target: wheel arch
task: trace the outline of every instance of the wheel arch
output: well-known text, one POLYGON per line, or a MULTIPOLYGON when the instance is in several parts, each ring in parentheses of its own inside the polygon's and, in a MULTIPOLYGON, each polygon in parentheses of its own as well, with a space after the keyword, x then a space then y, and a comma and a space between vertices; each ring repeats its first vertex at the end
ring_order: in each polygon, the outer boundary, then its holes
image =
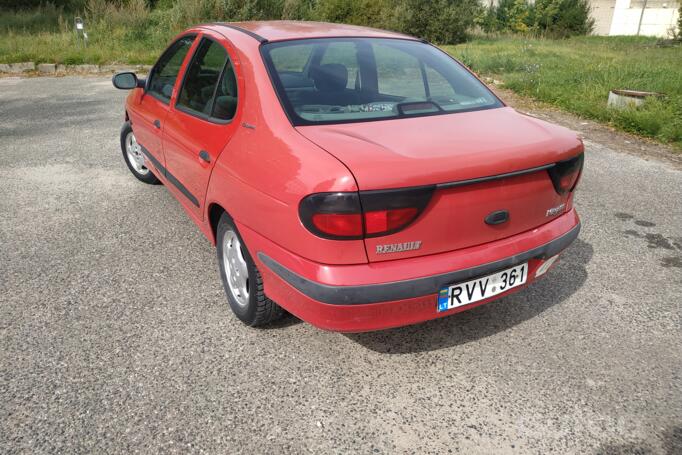
POLYGON ((225 213, 231 218, 229 213, 219 202, 213 202, 209 204, 207 211, 207 217, 209 224, 211 238, 210 239, 215 246, 217 239, 217 230, 218 224, 223 213, 225 213))

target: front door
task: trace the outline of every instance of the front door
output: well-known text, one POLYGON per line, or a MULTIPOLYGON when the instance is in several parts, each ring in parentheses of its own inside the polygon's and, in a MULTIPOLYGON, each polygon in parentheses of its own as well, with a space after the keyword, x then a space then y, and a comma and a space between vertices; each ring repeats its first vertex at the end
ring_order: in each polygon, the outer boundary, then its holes
POLYGON ((234 62, 227 49, 232 49, 224 37, 216 34, 204 33, 185 72, 184 77, 173 107, 167 117, 164 129, 163 143, 167 168, 167 177, 181 194, 180 199, 197 218, 202 220, 207 186, 214 164, 234 133, 237 123, 234 119, 237 109, 237 81, 234 62))
POLYGON ((151 71, 145 90, 134 109, 129 113, 132 127, 138 142, 143 148, 148 161, 162 174, 164 173, 165 160, 162 145, 162 132, 167 115, 170 109, 170 102, 177 77, 195 39, 195 35, 188 35, 180 38, 168 47, 151 71))

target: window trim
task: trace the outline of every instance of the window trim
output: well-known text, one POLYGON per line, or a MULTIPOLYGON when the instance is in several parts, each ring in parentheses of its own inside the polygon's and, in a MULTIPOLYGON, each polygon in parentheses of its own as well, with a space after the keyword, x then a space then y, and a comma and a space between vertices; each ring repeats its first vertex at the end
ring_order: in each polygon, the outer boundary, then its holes
MULTIPOLYGON (((167 100, 156 92, 150 90, 151 81, 158 64, 161 59, 170 49, 174 45, 181 40, 190 37, 194 38, 187 53, 189 55, 196 39, 199 34, 195 32, 187 33, 180 36, 166 47, 151 69, 145 83, 143 94, 151 96, 166 105, 170 107, 172 98, 172 96, 167 100)), ((179 75, 183 68, 182 64, 178 74, 179 75)), ((183 60, 183 64, 187 56, 186 55, 183 60)), ((176 82, 177 84, 177 75, 176 77, 176 82)))
POLYGON ((213 113, 218 85, 225 73, 228 63, 232 63, 233 61, 227 48, 214 38, 205 34, 201 34, 199 41, 184 71, 181 83, 178 90, 178 95, 173 104, 173 108, 193 117, 215 124, 224 125, 231 123, 237 115, 237 111, 240 103, 238 80, 234 64, 231 65, 235 76, 237 93, 237 105, 235 109, 235 114, 228 120, 220 119, 211 115, 207 115, 203 113, 182 105, 178 104, 180 94, 187 78, 189 69, 194 62, 198 51, 204 39, 211 41, 219 46, 224 50, 227 57, 219 74, 217 83, 211 98, 211 114, 213 113))
POLYGON ((425 117, 439 115, 455 115, 460 113, 471 112, 493 109, 502 108, 507 106, 479 77, 459 61, 443 50, 427 41, 409 37, 378 37, 356 36, 340 36, 338 37, 298 38, 276 41, 265 42, 259 45, 259 51, 274 91, 286 116, 293 127, 306 126, 318 126, 395 120, 425 117), (296 114, 291 103, 284 95, 284 88, 278 76, 268 49, 274 48, 285 43, 308 40, 313 41, 327 40, 348 41, 358 40, 358 39, 381 40, 395 40, 410 41, 427 45, 442 53, 478 81, 483 88, 498 102, 489 106, 482 106, 451 111, 439 111, 409 116, 385 117, 321 121, 312 121, 304 119, 296 114))

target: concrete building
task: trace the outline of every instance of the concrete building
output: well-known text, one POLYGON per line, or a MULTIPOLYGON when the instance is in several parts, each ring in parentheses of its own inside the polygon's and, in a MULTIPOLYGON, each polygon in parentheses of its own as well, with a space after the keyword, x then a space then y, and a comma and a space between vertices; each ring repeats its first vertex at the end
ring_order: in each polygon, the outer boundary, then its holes
POLYGON ((591 0, 592 14, 595 20, 594 35, 640 35, 664 37, 668 37, 671 29, 675 30, 677 25, 679 4, 679 0, 591 0))

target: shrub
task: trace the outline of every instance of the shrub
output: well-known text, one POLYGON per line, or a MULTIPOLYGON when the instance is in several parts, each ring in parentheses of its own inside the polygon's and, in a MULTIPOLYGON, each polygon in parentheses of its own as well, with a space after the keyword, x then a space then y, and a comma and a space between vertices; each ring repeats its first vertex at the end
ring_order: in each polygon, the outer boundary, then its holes
POLYGON ((473 27, 475 18, 481 11, 481 4, 476 0, 402 0, 394 4, 390 2, 385 2, 384 19, 379 22, 379 26, 423 38, 436 43, 457 43, 465 41, 467 31, 473 27))
POLYGON ((532 27, 548 36, 565 38, 569 36, 584 35, 591 33, 594 27, 594 20, 590 16, 590 6, 588 0, 536 0, 532 8, 532 27))
POLYGON ((498 7, 497 19, 500 24, 504 24, 506 30, 517 33, 529 31, 527 23, 531 7, 527 4, 526 0, 501 0, 498 7))
POLYGON ((522 33, 529 32, 555 38, 562 38, 579 35, 587 35, 593 30, 594 21, 590 16, 590 9, 589 0, 537 0, 531 4, 524 0, 500 0, 498 5, 487 8, 483 14, 479 16, 477 22, 483 30, 489 33, 494 32, 503 32, 522 33))
POLYGON ((306 2, 309 6, 308 12, 308 16, 303 15, 303 19, 309 19, 328 22, 343 23, 359 25, 379 24, 382 11, 388 2, 381 0, 324 0, 326 1, 306 2))
POLYGON ((63 7, 58 7, 51 4, 45 4, 31 9, 0 11, 0 33, 10 32, 25 33, 32 33, 41 31, 50 32, 54 32, 58 30, 59 18, 63 11, 63 7))

